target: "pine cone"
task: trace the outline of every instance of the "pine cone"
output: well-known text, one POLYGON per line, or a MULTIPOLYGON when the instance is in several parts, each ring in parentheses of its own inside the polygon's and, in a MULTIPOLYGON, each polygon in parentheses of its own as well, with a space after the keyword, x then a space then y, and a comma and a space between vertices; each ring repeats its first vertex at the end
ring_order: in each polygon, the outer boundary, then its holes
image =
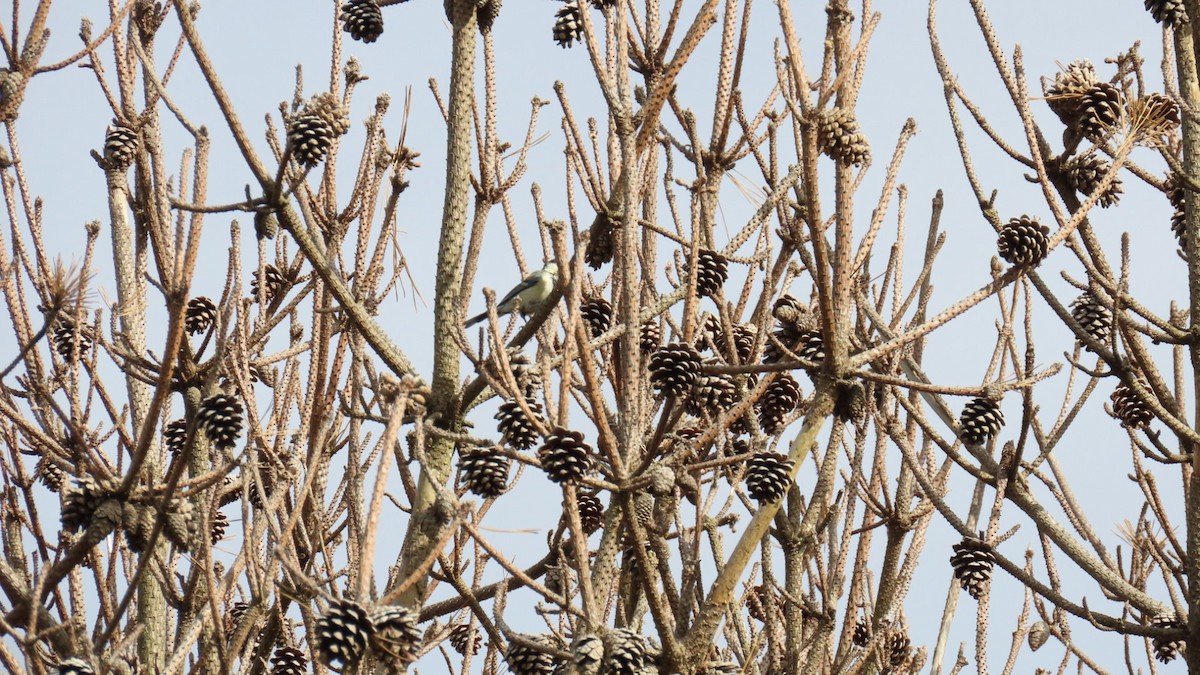
MULTIPOLYGON (((1089 151, 1071 160, 1066 169, 1066 178, 1073 188, 1082 194, 1090 196, 1097 188, 1110 167, 1108 162, 1093 151, 1089 151)), ((1108 187, 1098 198, 1097 203, 1101 208, 1107 208, 1117 204, 1123 191, 1122 182, 1119 176, 1112 180, 1108 187)))
POLYGON ((234 602, 225 618, 226 632, 226 641, 231 641, 234 635, 249 609, 249 603, 239 601, 234 602))
POLYGON ((567 571, 563 565, 552 564, 547 566, 543 579, 543 584, 547 590, 553 594, 561 596, 564 595, 567 571))
POLYGON ((1019 268, 1031 268, 1037 266, 1048 253, 1049 237, 1049 228, 1031 217, 1023 215, 1010 221, 1001 228, 998 240, 998 249, 1000 257, 1019 268))
POLYGON ((834 411, 838 418, 847 423, 857 423, 864 420, 867 412, 867 403, 865 389, 861 381, 855 380, 847 382, 839 382, 837 386, 837 397, 835 401, 834 411))
POLYGON ((582 303, 580 313, 584 322, 588 327, 590 335, 594 338, 600 336, 612 327, 613 315, 613 306, 608 300, 602 297, 595 297, 582 303))
POLYGON ((92 477, 85 474, 76 479, 63 496, 63 502, 60 513, 61 524, 64 531, 71 533, 87 528, 100 504, 111 497, 111 491, 102 486, 92 477))
POLYGON ((480 644, 482 635, 477 631, 472 630, 470 624, 466 623, 459 623, 452 628, 449 635, 449 641, 453 649, 458 653, 465 656, 476 653, 480 644))
POLYGON ((792 358, 781 349, 780 344, 797 357, 819 364, 824 360, 825 356, 822 332, 817 328, 799 329, 792 325, 780 325, 773 334, 776 342, 770 342, 763 348, 763 363, 776 363, 792 358))
POLYGON ((605 656, 605 641, 593 634, 582 634, 576 636, 571 645, 572 661, 575 667, 573 672, 579 675, 593 675, 599 672, 605 656))
MULTIPOLYGON (((257 463, 258 474, 262 481, 261 490, 267 500, 271 500, 275 485, 275 471, 270 461, 262 457, 257 463)), ((264 507, 264 503, 259 495, 260 488, 252 473, 247 473, 249 483, 247 487, 251 506, 260 509, 264 507)))
POLYGON ((823 342, 823 336, 820 330, 813 329, 804 331, 800 334, 795 353, 805 360, 817 363, 821 363, 825 357, 823 342))
POLYGON ((242 495, 242 488, 240 483, 236 483, 232 477, 226 476, 223 480, 219 490, 218 506, 223 507, 238 501, 242 495))
POLYGON ((139 142, 137 131, 114 120, 114 124, 107 128, 103 156, 108 168, 120 171, 126 170, 136 158, 139 142))
POLYGON ((324 92, 311 98, 299 112, 290 118, 287 125, 288 141, 292 148, 294 157, 308 169, 324 160, 335 139, 349 129, 349 117, 344 107, 330 92, 324 92))
POLYGON ((36 467, 36 472, 42 483, 49 489, 54 492, 59 492, 65 480, 66 475, 61 468, 47 457, 43 457, 38 463, 36 467))
POLYGON ((633 504, 633 512, 636 519, 643 528, 648 528, 654 523, 654 498, 648 491, 640 490, 634 493, 633 504))
MULTIPOLYGON (((709 342, 715 347, 723 334, 723 330, 721 320, 713 314, 705 313, 701 319, 696 343, 697 349, 707 349, 708 347, 700 337, 700 335, 706 336, 709 342)), ((716 347, 717 351, 721 348, 716 347)))
POLYGON ((7 103, 13 100, 19 92, 18 91, 23 81, 24 77, 20 72, 14 71, 7 68, 0 68, 0 104, 7 103))
MULTIPOLYGON (((750 588, 745 598, 746 611, 750 617, 760 622, 767 623, 767 609, 769 602, 768 595, 769 591, 767 585, 759 584, 750 588)), ((778 623, 784 621, 783 609, 780 605, 780 599, 775 598, 775 618, 778 623)))
MULTIPOLYGON (((269 386, 272 386, 272 378, 270 371, 266 371, 267 375, 264 378, 264 371, 260 370, 254 363, 246 363, 246 375, 250 384, 258 383, 260 380, 269 386)), ((218 381, 221 388, 226 390, 231 389, 233 380, 232 375, 233 371, 238 368, 238 364, 232 362, 228 362, 222 366, 220 377, 218 381)))
POLYGON ((730 438, 730 442, 725 447, 725 454, 729 456, 734 456, 748 454, 750 451, 750 441, 746 438, 739 437, 737 438, 730 438))
POLYGON ((58 675, 95 675, 96 671, 86 660, 80 657, 72 657, 61 660, 57 667, 57 671, 58 675))
MULTIPOLYGON (((149 45, 168 14, 164 11, 163 4, 158 2, 145 1, 135 3, 132 12, 133 24, 137 27, 140 41, 144 44, 149 45)), ((90 37, 84 37, 84 41, 90 41, 90 37)))
POLYGON ((781 362, 790 358, 785 350, 795 353, 795 349, 800 338, 800 333, 793 325, 785 324, 777 327, 764 345, 762 360, 764 364, 772 364, 781 362))
POLYGON ((621 628, 609 632, 605 637, 605 657, 604 668, 606 673, 612 675, 641 675, 646 662, 646 647, 645 638, 640 634, 628 628, 621 628))
POLYGON ((864 647, 869 643, 871 636, 871 630, 870 623, 864 618, 860 618, 856 623, 853 631, 852 638, 853 644, 859 647, 864 647))
POLYGON ((1154 416, 1153 412, 1137 395, 1134 390, 1122 382, 1115 388, 1110 397, 1113 416, 1120 420, 1124 427, 1134 429, 1147 427, 1154 416))
POLYGON ((1189 21, 1184 0, 1145 0, 1144 5, 1155 21, 1166 26, 1174 26, 1190 22, 1189 21))
MULTIPOLYGON (((1169 662, 1177 657, 1181 649, 1186 647, 1186 639, 1181 637, 1176 639, 1164 638, 1154 638, 1152 642, 1156 659, 1163 663, 1169 662)), ((1170 614, 1160 614, 1151 619, 1151 625, 1164 628, 1179 629, 1186 629, 1186 623, 1177 620, 1175 616, 1170 614)))
POLYGON ((658 349, 662 341, 662 328, 657 322, 650 320, 641 325, 639 337, 639 344, 643 353, 653 353, 658 349))
POLYGON ((650 381, 656 392, 666 397, 680 397, 687 394, 700 376, 701 360, 699 355, 691 346, 678 343, 672 343, 661 348, 652 355, 648 365, 650 381))
POLYGON ((565 0, 564 4, 556 13, 552 34, 555 43, 564 48, 572 47, 573 42, 581 38, 582 25, 581 20, 581 10, 576 0, 565 0))
POLYGON ((326 120, 319 115, 309 112, 301 112, 290 120, 287 126, 288 132, 288 140, 293 148, 294 157, 307 168, 312 168, 324 160, 335 139, 335 135, 326 120))
POLYGON ((709 313, 705 315, 704 329, 717 352, 729 363, 735 363, 735 354, 737 363, 747 363, 750 359, 757 333, 757 327, 752 324, 733 324, 730 331, 732 338, 732 350, 719 319, 709 313))
POLYGON ((22 101, 27 80, 26 76, 20 72, 11 70, 7 68, 0 68, 0 119, 7 120, 15 119, 22 101))
POLYGON ((241 402, 231 395, 218 394, 204 399, 197 410, 197 419, 198 425, 205 433, 214 446, 220 449, 232 449, 241 435, 243 418, 243 408, 241 402))
POLYGON ((728 260, 718 252, 706 249, 700 249, 697 255, 698 259, 696 292, 698 297, 714 297, 718 293, 728 277, 728 260))
POLYGON ((792 462, 783 454, 771 452, 759 452, 750 458, 745 478, 747 492, 751 498, 762 503, 774 503, 784 496, 792 483, 789 475, 792 468, 792 462))
POLYGON ((809 308, 802 303, 796 298, 788 293, 775 300, 772 307, 772 316, 782 325, 794 326, 798 324, 804 316, 809 313, 809 308))
POLYGON ((750 362, 753 352, 754 346, 758 333, 758 327, 752 324, 735 324, 732 328, 733 346, 739 362, 744 364, 750 362))
POLYGON ((303 651, 295 648, 284 646, 277 646, 271 659, 271 675, 306 675, 308 671, 308 662, 303 651))
POLYGON ((752 324, 735 324, 730 328, 733 340, 733 348, 731 349, 725 334, 718 324, 717 329, 712 335, 713 343, 717 350, 728 363, 735 363, 734 356, 736 355, 736 362, 743 364, 748 363, 751 357, 754 344, 757 334, 757 327, 752 324))
POLYGON ((582 433, 561 428, 555 428, 547 437, 537 454, 544 470, 551 481, 557 483, 575 483, 592 470, 592 448, 584 442, 582 433))
POLYGON ((1168 199, 1173 208, 1173 212, 1170 221, 1170 228, 1177 240, 1179 247, 1185 251, 1187 250, 1185 215, 1185 190, 1181 182, 1172 175, 1167 178, 1165 186, 1168 199))
POLYGON ((462 472, 462 484, 472 493, 484 498, 496 498, 506 491, 511 460, 493 448, 477 447, 460 453, 459 467, 462 472))
POLYGON ((513 350, 508 354, 509 367, 519 390, 528 399, 532 399, 535 393, 542 386, 542 379, 540 369, 523 351, 513 350))
POLYGON ((983 445, 997 433, 1004 424, 1004 416, 997 402, 981 397, 967 403, 960 417, 959 424, 960 428, 959 435, 963 442, 970 445, 983 445))
MULTIPOLYGON (((143 553, 149 545, 157 514, 155 508, 146 504, 120 503, 120 514, 114 512, 110 515, 111 521, 102 531, 113 531, 119 526, 123 527, 125 539, 130 550, 135 553, 143 553)), ((117 503, 113 500, 101 505, 100 510, 104 510, 106 506, 117 503)), ((90 527, 96 527, 96 517, 90 527)))
POLYGON ((315 626, 317 648, 316 657, 321 664, 340 670, 359 661, 367 648, 368 641, 376 629, 365 608, 352 600, 340 599, 332 602, 328 610, 317 619, 315 626))
POLYGON ((592 269, 597 270, 603 265, 612 261, 618 243, 617 236, 621 223, 620 219, 606 214, 598 214, 585 250, 585 260, 592 269))
POLYGON ((672 467, 664 463, 655 463, 650 466, 645 475, 649 478, 649 482, 646 487, 646 491, 651 495, 658 497, 666 497, 670 496, 678 479, 676 472, 672 467))
POLYGON ((1038 620, 1030 626, 1027 638, 1027 643, 1032 651, 1038 651, 1048 640, 1051 633, 1049 626, 1044 621, 1038 620))
POLYGON ((588 492, 577 490, 576 495, 578 509, 582 527, 586 534, 591 534, 601 528, 604 508, 602 501, 594 492, 588 492))
POLYGON ((972 537, 965 537, 960 543, 953 546, 954 554, 949 558, 955 574, 962 588, 968 592, 973 599, 978 599, 989 586, 992 571, 995 561, 995 556, 990 545, 980 538, 972 537))
POLYGON ((173 499, 167 506, 164 522, 163 535, 182 552, 186 553, 196 549, 198 537, 197 533, 195 509, 191 501, 184 499, 173 499))
POLYGON ((765 623, 767 600, 765 596, 767 592, 762 584, 758 584, 749 588, 746 593, 743 600, 747 615, 754 620, 765 623))
POLYGON ((225 537, 226 531, 230 523, 227 516, 223 512, 218 510, 214 513, 211 524, 210 537, 211 544, 215 546, 225 537))
POLYGON ((344 135, 350 128, 349 110, 337 96, 330 92, 322 92, 313 96, 304 106, 304 111, 315 113, 327 122, 329 127, 336 136, 344 135))
POLYGON ((685 408, 689 414, 700 417, 716 418, 733 407, 737 400, 737 388, 732 375, 724 374, 700 374, 697 379, 685 402, 685 408))
POLYGON ((272 264, 265 264, 262 270, 261 279, 257 271, 251 282, 250 291, 251 299, 257 301, 262 278, 265 279, 265 299, 269 303, 286 288, 291 285, 288 278, 279 268, 272 264))
MULTIPOLYGON (((510 642, 507 647, 505 657, 512 675, 551 675, 555 672, 556 664, 551 655, 527 646, 514 642, 510 642)), ((531 639, 537 643, 546 645, 546 638, 538 636, 531 639)))
POLYGON ((164 428, 163 432, 164 446, 171 454, 176 455, 182 452, 185 448, 187 437, 187 419, 178 419, 167 424, 164 428))
POLYGON ((481 33, 490 31, 501 10, 502 4, 502 0, 480 0, 477 4, 477 22, 481 33))
POLYGON ((776 377, 767 387, 758 403, 758 413, 760 425, 768 435, 773 435, 781 431, 786 417, 795 410, 801 399, 802 394, 796 380, 789 373, 779 373, 776 377))
POLYGON ((1066 126, 1073 127, 1079 115, 1083 94, 1098 82, 1094 65, 1088 60, 1078 60, 1069 64, 1066 69, 1056 74, 1054 82, 1045 88, 1046 100, 1051 109, 1066 126))
POLYGON ((260 209, 255 211, 253 220, 256 237, 259 241, 273 239, 278 232, 279 226, 278 217, 273 209, 260 209))
POLYGON ((1177 102, 1162 93, 1153 92, 1130 103, 1129 110, 1131 125, 1146 137, 1157 138, 1174 133, 1178 128, 1181 122, 1180 108, 1177 102))
POLYGON ((370 646, 378 661, 387 665, 389 670, 394 673, 403 672, 407 665, 416 659, 422 642, 422 632, 419 628, 419 615, 415 610, 397 605, 380 606, 372 611, 370 618, 374 630, 369 637, 370 646))
POLYGON ((532 421, 516 401, 506 401, 500 405, 495 417, 498 422, 498 430, 504 442, 519 450, 528 450, 538 443, 538 424, 544 427, 545 423, 540 404, 531 400, 526 400, 527 404, 534 417, 532 421))
POLYGON ((622 539, 621 543, 628 568, 627 576, 632 584, 642 584, 647 574, 645 569, 656 570, 658 563, 658 558, 649 542, 642 542, 641 547, 645 556, 646 566, 642 565, 635 552, 637 541, 627 534, 622 539))
POLYGON ((910 656, 912 651, 910 640, 905 631, 898 629, 889 630, 881 643, 882 655, 886 665, 893 669, 903 666, 910 656))
POLYGON ((91 349, 93 341, 92 330, 90 326, 77 327, 75 323, 67 319, 60 319, 57 324, 52 337, 55 350, 64 361, 71 362, 77 362, 91 349))
POLYGON ((384 31, 384 26, 382 12, 376 0, 349 0, 346 4, 342 5, 340 17, 345 32, 349 33, 352 39, 372 44, 384 31))
POLYGON ((1106 342, 1110 334, 1113 321, 1112 314, 1108 307, 1098 301, 1096 297, 1090 292, 1084 292, 1071 303, 1071 315, 1087 335, 1098 342, 1102 343, 1106 342))
MULTIPOLYGON (((94 510, 89 512, 89 520, 84 531, 76 542, 86 547, 97 546, 110 535, 119 530, 125 520, 128 510, 132 508, 131 504, 123 503, 113 498, 106 498, 98 503, 94 510)), ((81 563, 84 567, 93 568, 97 558, 94 552, 88 552, 81 563)))
POLYGON ((1104 138, 1122 120, 1124 109, 1124 100, 1120 89, 1114 85, 1106 82, 1095 82, 1081 97, 1078 121, 1079 128, 1083 135, 1090 138, 1104 138))
POLYGON ((821 152, 836 160, 859 166, 869 161, 870 156, 869 146, 866 139, 860 131, 858 122, 852 111, 835 107, 821 112, 818 118, 817 139, 821 152))
POLYGON ((217 315, 217 306, 210 298, 203 296, 197 296, 188 301, 185 314, 185 327, 187 332, 194 335, 205 332, 213 323, 217 315))

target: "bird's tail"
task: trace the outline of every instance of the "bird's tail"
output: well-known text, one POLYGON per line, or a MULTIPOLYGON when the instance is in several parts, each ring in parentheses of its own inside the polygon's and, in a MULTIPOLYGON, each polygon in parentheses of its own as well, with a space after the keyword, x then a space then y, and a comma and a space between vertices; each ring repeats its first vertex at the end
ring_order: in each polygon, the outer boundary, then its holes
POLYGON ((469 328, 480 322, 484 321, 487 317, 487 313, 485 312, 471 318, 464 322, 464 329, 469 328))

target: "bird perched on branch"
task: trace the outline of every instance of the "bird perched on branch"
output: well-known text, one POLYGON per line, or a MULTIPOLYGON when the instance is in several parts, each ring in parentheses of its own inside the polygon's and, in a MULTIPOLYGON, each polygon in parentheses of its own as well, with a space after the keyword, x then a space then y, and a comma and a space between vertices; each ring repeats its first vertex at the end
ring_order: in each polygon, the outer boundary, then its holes
MULTIPOLYGON (((512 313, 519 305, 522 316, 526 316, 534 311, 549 298, 557 285, 558 273, 558 267, 556 262, 547 262, 542 269, 532 273, 505 295, 496 306, 496 312, 498 316, 512 313)), ((488 318, 486 311, 467 320, 463 328, 468 328, 488 318)))

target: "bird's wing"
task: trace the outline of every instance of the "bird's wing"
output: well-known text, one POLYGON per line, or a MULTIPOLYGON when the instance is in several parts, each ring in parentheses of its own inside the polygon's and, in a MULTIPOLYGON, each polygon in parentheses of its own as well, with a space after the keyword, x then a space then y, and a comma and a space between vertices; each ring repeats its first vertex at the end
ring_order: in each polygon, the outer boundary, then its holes
POLYGON ((498 307, 515 299, 521 292, 534 286, 539 282, 540 276, 540 272, 534 272, 528 276, 506 294, 497 304, 498 307))

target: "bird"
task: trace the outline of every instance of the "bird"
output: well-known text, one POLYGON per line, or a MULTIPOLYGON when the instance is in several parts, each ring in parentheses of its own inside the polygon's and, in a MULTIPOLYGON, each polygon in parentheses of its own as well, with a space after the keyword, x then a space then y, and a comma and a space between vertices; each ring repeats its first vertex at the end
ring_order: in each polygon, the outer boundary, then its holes
MULTIPOLYGON (((552 261, 546 263, 542 269, 532 273, 505 295, 496 305, 496 312, 498 316, 512 313, 519 303, 521 315, 525 316, 536 310, 551 294, 557 285, 558 273, 558 264, 552 261)), ((468 328, 486 319, 488 315, 486 311, 467 320, 464 324, 464 328, 468 328)))

